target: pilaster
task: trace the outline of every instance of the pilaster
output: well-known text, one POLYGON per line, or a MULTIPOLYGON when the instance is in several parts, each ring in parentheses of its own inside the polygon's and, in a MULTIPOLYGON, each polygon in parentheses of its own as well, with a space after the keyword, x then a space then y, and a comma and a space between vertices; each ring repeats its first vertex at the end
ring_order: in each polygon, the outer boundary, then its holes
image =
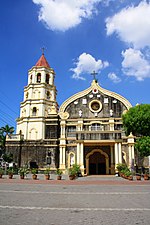
POLYGON ((131 132, 130 135, 128 137, 128 144, 129 158, 129 166, 130 168, 134 166, 135 161, 134 146, 134 137, 131 132))

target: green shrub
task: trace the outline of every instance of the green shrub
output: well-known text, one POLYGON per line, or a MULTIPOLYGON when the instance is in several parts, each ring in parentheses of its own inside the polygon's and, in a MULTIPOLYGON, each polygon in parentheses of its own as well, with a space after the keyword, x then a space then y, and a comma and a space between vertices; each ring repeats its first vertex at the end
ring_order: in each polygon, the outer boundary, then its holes
POLYGON ((14 174, 14 169, 11 167, 7 169, 7 174, 12 175, 14 174))
POLYGON ((36 175, 38 171, 36 170, 38 169, 35 168, 31 169, 31 173, 35 175, 36 175))
POLYGON ((127 169, 127 165, 122 163, 118 163, 120 164, 117 164, 116 169, 117 167, 118 172, 120 172, 126 169, 127 169))
POLYGON ((45 175, 49 175, 50 173, 50 168, 46 168, 46 170, 44 172, 45 175))
POLYGON ((1 167, 0 169, 0 174, 3 175, 4 173, 4 171, 1 167))
POLYGON ((69 171, 69 175, 73 175, 77 176, 77 175, 80 171, 80 166, 77 164, 73 164, 71 168, 69 168, 68 173, 69 171))
POLYGON ((132 175, 131 171, 126 171, 125 174, 127 177, 131 176, 132 175))
POLYGON ((63 171, 61 169, 57 168, 56 173, 58 175, 62 175, 63 171))
POLYGON ((29 172, 29 169, 25 167, 21 167, 20 169, 19 167, 18 174, 22 176, 22 175, 26 176, 29 172))

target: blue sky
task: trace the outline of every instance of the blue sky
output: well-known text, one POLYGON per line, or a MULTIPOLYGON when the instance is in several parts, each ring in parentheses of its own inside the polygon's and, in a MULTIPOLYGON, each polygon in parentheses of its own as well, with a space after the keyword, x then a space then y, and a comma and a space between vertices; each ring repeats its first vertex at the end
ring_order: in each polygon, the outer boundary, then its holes
POLYGON ((1 55, 0 60, 0 126, 8 125, 16 127, 15 119, 19 117, 20 103, 23 99, 23 90, 27 83, 27 78, 28 70, 36 64, 41 55, 41 48, 45 46, 45 56, 50 65, 55 71, 56 75, 55 82, 58 91, 57 100, 59 105, 69 97, 77 92, 89 87, 92 80, 91 72, 94 70, 98 73, 97 77, 100 85, 104 88, 115 92, 123 96, 129 100, 133 106, 137 103, 149 103, 150 97, 150 5, 150 1, 132 0, 41 0, 6 0, 1 2, 0 15, 0 51, 1 55))

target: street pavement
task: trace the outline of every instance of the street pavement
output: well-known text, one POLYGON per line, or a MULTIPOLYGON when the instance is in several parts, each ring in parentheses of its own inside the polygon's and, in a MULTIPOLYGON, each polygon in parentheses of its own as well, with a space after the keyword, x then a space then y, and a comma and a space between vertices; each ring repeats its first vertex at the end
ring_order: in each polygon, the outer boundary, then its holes
POLYGON ((18 176, 15 176, 14 179, 10 180, 5 176, 0 181, 0 225, 64 225, 106 225, 110 224, 117 225, 150 225, 150 181, 133 181, 123 180, 122 178, 110 176, 101 176, 81 177, 74 181, 69 181, 66 176, 63 181, 56 181, 53 175, 50 181, 45 181, 42 175, 39 175, 39 180, 33 181, 30 176, 24 180, 20 180, 18 176))

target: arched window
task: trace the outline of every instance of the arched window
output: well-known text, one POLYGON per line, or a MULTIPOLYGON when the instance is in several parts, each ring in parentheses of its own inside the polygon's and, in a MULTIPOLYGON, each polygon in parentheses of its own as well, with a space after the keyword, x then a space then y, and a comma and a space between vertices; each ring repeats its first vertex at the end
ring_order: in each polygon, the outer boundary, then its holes
POLYGON ((25 117, 26 115, 26 109, 23 109, 22 112, 22 117, 25 117))
POLYGON ((27 91, 26 95, 26 99, 28 99, 28 95, 29 95, 27 91))
POLYGON ((38 131, 34 128, 32 128, 29 132, 29 139, 36 140, 38 135, 38 131))
POLYGON ((38 99, 40 99, 40 96, 41 92, 39 90, 38 92, 38 99))
POLYGON ((41 73, 38 73, 37 76, 37 83, 40 83, 41 81, 41 73))
POLYGON ((69 159, 70 157, 69 164, 70 164, 69 167, 73 166, 75 163, 75 154, 71 152, 69 155, 70 156, 69 159))
POLYGON ((49 74, 46 74, 46 79, 45 81, 48 85, 49 83, 49 74))
POLYGON ((37 108, 35 107, 33 107, 32 114, 32 116, 36 116, 37 110, 37 108))
POLYGON ((32 74, 30 77, 30 83, 32 83, 32 74))
POLYGON ((50 93, 51 92, 47 91, 47 99, 50 99, 50 93))

